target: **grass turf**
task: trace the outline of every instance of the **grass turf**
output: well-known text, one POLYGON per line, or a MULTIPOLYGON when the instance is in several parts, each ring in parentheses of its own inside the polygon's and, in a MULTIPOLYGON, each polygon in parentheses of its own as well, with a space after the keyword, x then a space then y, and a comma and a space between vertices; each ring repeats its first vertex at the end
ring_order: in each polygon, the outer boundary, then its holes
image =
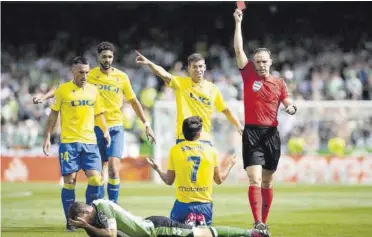
MULTIPOLYGON (((273 237, 346 237, 350 236, 367 237, 372 236, 372 186, 348 186, 276 185, 274 195, 274 199, 269 218, 270 229, 273 237)), ((82 230, 73 233, 65 232, 64 227, 64 218, 60 198, 60 188, 59 184, 41 183, 2 183, 1 218, 2 224, 1 233, 3 237, 65 237, 79 237, 86 236, 82 230)), ((122 183, 119 204, 134 214, 146 217, 152 215, 163 215, 168 216, 174 201, 174 188, 163 185, 140 183, 127 183, 122 183)), ((216 186, 214 192, 214 225, 227 225, 245 228, 251 228, 253 221, 247 198, 247 185, 226 185, 216 186)), ((84 201, 85 184, 78 184, 76 190, 77 200, 84 201)))

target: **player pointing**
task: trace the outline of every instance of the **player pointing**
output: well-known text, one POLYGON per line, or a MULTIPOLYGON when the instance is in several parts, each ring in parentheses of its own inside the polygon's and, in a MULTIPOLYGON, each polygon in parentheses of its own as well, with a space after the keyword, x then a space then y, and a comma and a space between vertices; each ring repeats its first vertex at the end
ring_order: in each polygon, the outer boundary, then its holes
POLYGON ((224 113, 227 118, 236 128, 241 133, 243 128, 238 119, 234 116, 226 105, 221 93, 215 84, 204 79, 204 74, 206 70, 205 58, 200 54, 194 53, 188 57, 188 69, 189 77, 181 77, 172 75, 163 68, 155 64, 138 52, 137 53, 136 63, 148 66, 154 74, 162 79, 166 85, 170 87, 175 91, 177 107, 177 138, 176 143, 186 140, 185 139, 182 133, 182 124, 185 119, 192 116, 200 116, 203 121, 203 130, 200 136, 200 141, 211 144, 211 118, 214 108, 219 112, 224 113))
POLYGON ((274 76, 270 74, 270 68, 272 64, 271 52, 265 48, 259 48, 254 51, 253 59, 249 61, 243 49, 243 43, 241 25, 243 14, 241 10, 237 9, 234 11, 235 25, 234 46, 237 64, 242 76, 244 85, 244 96, 245 124, 242 141, 243 141, 243 163, 249 179, 249 185, 248 195, 251 208, 255 223, 255 228, 260 229, 267 229, 266 223, 273 197, 273 175, 277 167, 281 153, 280 148, 280 139, 278 129, 277 112, 281 101, 284 105, 287 113, 292 115, 296 113, 297 108, 288 96, 287 87, 283 79, 274 76))

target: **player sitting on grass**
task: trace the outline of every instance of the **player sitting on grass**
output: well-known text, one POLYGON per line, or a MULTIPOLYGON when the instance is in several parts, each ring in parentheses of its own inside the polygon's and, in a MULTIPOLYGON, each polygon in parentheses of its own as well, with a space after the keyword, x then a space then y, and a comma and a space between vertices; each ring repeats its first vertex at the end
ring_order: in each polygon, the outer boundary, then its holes
POLYGON ((174 237, 236 237, 269 237, 269 233, 265 230, 251 230, 233 227, 222 226, 206 227, 195 227, 174 221, 166 217, 160 216, 152 216, 145 218, 135 216, 113 202, 108 200, 99 199, 94 201, 91 205, 79 202, 73 203, 69 210, 70 224, 77 228, 83 228, 90 237, 129 237, 167 237, 165 236, 174 237))
POLYGON ((167 172, 162 172, 158 165, 148 158, 148 160, 154 170, 158 172, 163 181, 168 185, 172 185, 176 180, 176 199, 170 216, 172 220, 178 221, 184 223, 193 222, 197 225, 211 225, 212 221, 213 211, 212 197, 213 189, 213 182, 220 184, 224 182, 228 176, 231 169, 235 164, 236 160, 235 154, 230 157, 227 165, 221 173, 218 165, 217 152, 215 148, 201 141, 200 138, 203 127, 203 122, 200 116, 195 116, 184 119, 182 129, 185 140, 175 145, 171 148, 168 161, 168 168, 167 172))

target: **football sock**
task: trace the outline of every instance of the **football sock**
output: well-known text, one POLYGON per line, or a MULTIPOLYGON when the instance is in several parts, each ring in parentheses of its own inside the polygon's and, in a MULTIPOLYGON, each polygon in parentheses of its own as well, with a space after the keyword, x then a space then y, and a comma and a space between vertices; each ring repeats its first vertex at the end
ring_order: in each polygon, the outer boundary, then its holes
POLYGON ((98 199, 100 193, 99 190, 100 187, 102 182, 101 179, 101 177, 97 175, 98 176, 94 176, 88 177, 88 185, 86 191, 86 204, 91 204, 94 200, 98 199))
POLYGON ((107 191, 109 200, 113 201, 113 202, 117 203, 119 194, 120 186, 120 178, 109 178, 107 186, 107 191))
POLYGON ((262 221, 262 202, 261 187, 255 186, 249 186, 248 195, 252 213, 254 218, 254 220, 255 222, 260 221, 262 221))
POLYGON ((105 195, 105 191, 104 186, 105 188, 104 183, 103 177, 102 175, 101 184, 99 187, 99 194, 98 199, 103 199, 105 195))
POLYGON ((254 231, 249 230, 235 227, 219 226, 213 226, 215 227, 210 227, 213 237, 254 237, 256 236, 254 232, 254 231))
POLYGON ((66 221, 68 221, 68 210, 70 206, 74 203, 75 199, 75 185, 73 184, 64 184, 64 185, 61 191, 61 198, 66 221))
POLYGON ((104 184, 103 182, 101 186, 99 186, 99 195, 98 199, 103 199, 105 194, 104 184))
POLYGON ((262 200, 262 222, 265 223, 266 223, 270 209, 273 198, 273 189, 271 188, 267 189, 263 188, 261 188, 262 200))

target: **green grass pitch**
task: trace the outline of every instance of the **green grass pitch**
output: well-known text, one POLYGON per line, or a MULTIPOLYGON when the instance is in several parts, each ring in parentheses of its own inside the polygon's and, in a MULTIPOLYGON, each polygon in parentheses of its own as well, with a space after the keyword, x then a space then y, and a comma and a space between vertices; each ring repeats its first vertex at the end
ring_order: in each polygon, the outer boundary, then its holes
MULTIPOLYGON (((367 237, 372 237, 372 186, 344 186, 276 185, 274 199, 269 220, 270 228, 273 237, 346 237, 350 236, 367 237)), ((86 236, 82 230, 72 233, 64 232, 64 220, 60 198, 60 188, 59 184, 41 183, 2 183, 1 218, 2 224, 1 231, 2 237, 79 237, 86 236)), ((174 201, 174 188, 163 185, 130 183, 123 182, 121 188, 120 205, 136 215, 144 216, 157 215, 163 215, 168 216, 174 201)), ((220 186, 216 186, 214 192, 214 225, 227 225, 247 228, 251 227, 253 222, 247 198, 247 185, 233 185, 225 184, 220 186)), ((84 201, 85 184, 78 184, 77 189, 77 200, 84 201)))

